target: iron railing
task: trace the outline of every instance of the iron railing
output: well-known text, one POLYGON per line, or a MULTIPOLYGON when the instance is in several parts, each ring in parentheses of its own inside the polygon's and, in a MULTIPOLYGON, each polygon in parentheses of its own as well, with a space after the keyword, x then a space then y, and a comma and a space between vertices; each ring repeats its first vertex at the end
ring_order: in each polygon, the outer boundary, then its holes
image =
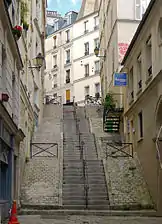
POLYGON ((87 95, 88 96, 85 96, 84 104, 87 105, 101 105, 101 97, 95 97, 87 95))
POLYGON ((131 143, 115 142, 111 142, 113 143, 106 143, 106 150, 105 155, 106 153, 106 160, 109 157, 117 158, 120 157, 129 157, 133 158, 134 157, 133 144, 131 143))
POLYGON ((60 96, 55 97, 54 95, 45 95, 44 99, 45 97, 45 104, 56 104, 61 105, 62 103, 62 97, 60 96))
POLYGON ((58 158, 58 143, 31 143, 31 158, 36 157, 54 157, 58 158))

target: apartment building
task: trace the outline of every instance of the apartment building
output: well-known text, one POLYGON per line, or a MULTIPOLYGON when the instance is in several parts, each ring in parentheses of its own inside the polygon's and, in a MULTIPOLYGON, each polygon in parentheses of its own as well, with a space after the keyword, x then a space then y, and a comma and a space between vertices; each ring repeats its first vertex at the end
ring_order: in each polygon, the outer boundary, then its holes
POLYGON ((101 86, 103 99, 105 97, 107 92, 113 92, 117 94, 122 94, 122 87, 114 87, 113 83, 114 73, 116 72, 120 72, 121 68, 121 62, 126 52, 130 42, 145 11, 150 0, 101 0, 99 12, 100 36, 100 56, 106 56, 101 58, 101 73, 100 71, 101 78, 101 86))
POLYGON ((65 17, 56 19, 53 28, 53 33, 49 35, 46 39, 46 62, 45 85, 45 95, 47 96, 47 100, 54 97, 58 102, 64 103, 68 102, 73 102, 73 65, 72 61, 73 61, 72 55, 73 49, 73 24, 77 17, 78 13, 72 11, 67 13, 66 13, 65 17), (69 92, 71 93, 69 96, 69 92))
POLYGON ((45 79, 45 91, 47 96, 49 96, 49 99, 54 97, 60 102, 64 104, 68 103, 72 103, 74 101, 79 104, 83 104, 85 99, 85 95, 90 95, 95 96, 95 93, 100 92, 99 59, 96 59, 94 52, 95 46, 98 46, 99 40, 99 26, 98 13, 99 1, 95 1, 85 0, 87 1, 82 1, 82 5, 79 14, 75 12, 70 12, 66 14, 64 18, 60 18, 56 19, 53 28, 53 32, 51 35, 51 30, 48 29, 50 35, 46 38, 46 61, 47 63, 45 79))
POLYGON ((74 90, 75 101, 79 105, 83 105, 85 100, 85 96, 88 95, 95 97, 95 94, 98 93, 100 94, 100 65, 99 58, 95 58, 94 49, 99 46, 99 19, 98 15, 99 1, 83 1, 78 17, 73 27, 74 32, 73 41, 73 66, 74 76, 73 80, 74 90))
MULTIPOLYGON (((16 1, 12 9, 11 5, 11 1, 0 1, 0 213, 6 208, 7 213, 10 205, 11 200, 16 197, 17 191, 18 170, 17 170, 20 142, 24 139, 25 135, 19 127, 19 117, 20 105, 19 101, 20 95, 20 72, 23 67, 23 62, 22 62, 19 50, 15 36, 13 34, 13 28, 17 23, 17 17, 13 17, 13 9, 15 13, 18 11, 18 5, 16 1)), ((1 215, 3 219, 5 214, 3 212, 1 215)))
POLYGON ((137 153, 143 168, 143 172, 159 214, 162 214, 162 146, 161 142, 162 138, 162 66, 161 62, 162 54, 162 0, 151 0, 147 10, 132 40, 122 63, 125 67, 123 69, 128 71, 128 85, 126 89, 125 108, 124 112, 125 122, 125 134, 127 141, 132 142, 133 146, 137 153))
POLYGON ((46 1, 44 0, 36 1, 24 1, 6 0, 0 2, 0 54, 0 134, 0 204, 3 203, 2 210, 4 212, 1 216, 8 215, 8 210, 13 199, 17 200, 19 205, 20 199, 20 187, 23 176, 23 169, 27 160, 30 156, 30 144, 33 132, 37 127, 41 119, 43 107, 43 88, 44 84, 43 75, 45 64, 43 59, 44 51, 45 27, 45 15, 46 1), (41 54, 42 64, 39 68, 33 64, 33 59, 39 58, 36 57, 41 54))

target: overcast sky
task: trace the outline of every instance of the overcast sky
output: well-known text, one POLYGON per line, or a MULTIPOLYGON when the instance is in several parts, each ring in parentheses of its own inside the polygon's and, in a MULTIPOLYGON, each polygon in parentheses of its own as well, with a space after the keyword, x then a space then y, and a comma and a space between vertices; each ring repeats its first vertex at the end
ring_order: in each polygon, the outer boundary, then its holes
POLYGON ((48 4, 48 10, 54 10, 58 11, 61 15, 64 15, 66 12, 71 11, 79 11, 79 8, 80 10, 82 0, 47 0, 48 4))

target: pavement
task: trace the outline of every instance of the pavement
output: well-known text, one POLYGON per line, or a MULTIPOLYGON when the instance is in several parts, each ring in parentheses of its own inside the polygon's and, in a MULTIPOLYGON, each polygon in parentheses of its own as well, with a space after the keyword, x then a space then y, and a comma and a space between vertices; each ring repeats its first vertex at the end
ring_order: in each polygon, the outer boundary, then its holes
POLYGON ((22 216, 18 219, 21 224, 29 224, 27 223, 34 224, 161 224, 162 222, 162 218, 158 218, 136 217, 115 217, 89 216, 74 216, 76 215, 70 216, 65 216, 67 215, 63 216, 59 216, 51 218, 50 217, 48 218, 46 217, 44 218, 40 216, 22 216))

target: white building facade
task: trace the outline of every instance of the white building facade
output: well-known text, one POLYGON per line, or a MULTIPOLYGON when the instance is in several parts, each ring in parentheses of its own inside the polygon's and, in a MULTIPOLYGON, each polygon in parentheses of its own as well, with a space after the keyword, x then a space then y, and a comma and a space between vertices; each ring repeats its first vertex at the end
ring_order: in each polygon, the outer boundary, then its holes
MULTIPOLYGON (((100 68, 99 59, 95 57, 94 51, 95 47, 99 45, 99 26, 98 11, 99 1, 95 1, 95 3, 91 1, 83 1, 81 9, 75 22, 70 25, 57 30, 46 39, 46 63, 47 63, 45 79, 45 95, 56 98, 64 104, 71 103, 75 101, 80 105, 84 104, 85 100, 85 96, 88 95, 95 97, 95 93, 100 93, 100 78, 99 74, 100 68)), ((66 18, 68 21, 68 14, 66 14, 66 18)))
POLYGON ((101 78, 102 94, 105 98, 106 93, 110 91, 117 93, 121 93, 122 92, 120 88, 115 88, 113 85, 113 73, 121 71, 121 62, 128 48, 130 42, 148 5, 151 0, 108 0, 110 1, 101 0, 100 8, 99 12, 100 24, 100 43, 101 55, 106 54, 105 60, 101 60, 101 78))
POLYGON ((99 13, 95 12, 80 19, 75 22, 73 29, 75 30, 74 34, 73 47, 73 59, 74 89, 75 102, 77 102, 79 106, 80 105, 84 103, 85 97, 87 95, 95 97, 95 93, 100 93, 100 79, 99 72, 100 68, 99 59, 95 57, 94 51, 95 47, 99 45, 99 25, 98 14, 99 13))

